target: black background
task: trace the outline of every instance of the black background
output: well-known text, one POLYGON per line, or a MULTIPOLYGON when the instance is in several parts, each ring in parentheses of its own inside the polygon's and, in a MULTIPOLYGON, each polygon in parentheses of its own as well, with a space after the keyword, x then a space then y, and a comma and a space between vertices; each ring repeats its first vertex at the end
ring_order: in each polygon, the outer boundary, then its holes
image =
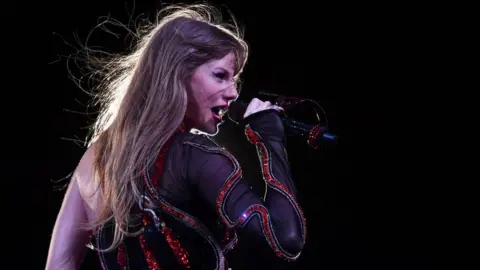
MULTIPOLYGON (((438 94, 448 82, 435 71, 447 57, 441 57, 445 44, 438 34, 448 30, 450 13, 442 13, 442 20, 436 18, 436 8, 410 5, 373 5, 361 3, 332 3, 261 1, 215 1, 210 3, 227 5, 245 29, 245 37, 251 48, 251 55, 244 74, 243 96, 250 97, 261 91, 311 98, 319 101, 328 114, 331 130, 342 138, 339 146, 315 152, 293 139, 288 148, 294 174, 309 224, 309 240, 296 269, 468 269, 471 237, 469 233, 471 216, 469 179, 457 165, 459 156, 450 145, 462 140, 455 136, 445 139, 438 130, 451 130, 451 114, 434 110, 450 105, 438 101, 438 94)), ((15 12, 6 14, 12 20, 4 27, 6 70, 3 100, 4 117, 3 134, 9 138, 5 140, 6 183, 15 185, 4 190, 9 207, 19 219, 5 215, 4 221, 13 226, 11 252, 16 255, 16 265, 31 264, 30 270, 44 267, 52 228, 63 197, 63 191, 55 191, 52 181, 65 177, 74 169, 85 149, 70 139, 84 139, 86 132, 85 127, 93 117, 69 111, 85 112, 88 98, 68 77, 65 55, 74 54, 79 47, 75 35, 83 42, 102 16, 110 16, 126 24, 133 9, 133 18, 143 13, 151 17, 160 6, 158 1, 137 2, 88 0, 80 2, 65 1, 56 3, 16 4, 15 12), (25 200, 24 192, 30 185, 34 210, 27 210, 22 204, 25 200), (17 235, 27 235, 27 242, 18 240, 17 235), (31 256, 22 252, 31 248, 31 256)), ((89 45, 100 45, 105 51, 122 52, 127 43, 97 30, 89 45)), ((450 89, 448 93, 453 100, 456 93, 450 89)), ((88 264, 95 261, 89 257, 88 264)))

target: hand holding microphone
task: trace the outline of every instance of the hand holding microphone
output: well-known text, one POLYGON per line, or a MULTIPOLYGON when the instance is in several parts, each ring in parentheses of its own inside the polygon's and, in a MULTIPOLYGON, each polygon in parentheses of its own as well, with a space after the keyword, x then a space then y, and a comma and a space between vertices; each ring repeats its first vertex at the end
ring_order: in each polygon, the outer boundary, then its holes
POLYGON ((258 112, 270 109, 274 109, 281 112, 285 110, 281 107, 276 105, 272 105, 270 101, 261 101, 261 100, 257 98, 253 98, 246 108, 243 118, 244 119, 253 114, 257 112, 258 112))
MULTIPOLYGON (((314 149, 319 149, 320 145, 327 143, 337 143, 337 136, 331 133, 327 132, 327 127, 319 124, 309 124, 294 120, 289 118, 284 115, 280 114, 281 119, 287 135, 290 136, 300 137, 305 140, 308 145, 314 149)), ((243 123, 245 119, 255 113, 271 109, 276 110, 283 113, 285 109, 277 105, 272 105, 271 101, 262 101, 255 97, 249 104, 238 100, 231 103, 230 107, 227 114, 230 120, 236 124, 243 123)))

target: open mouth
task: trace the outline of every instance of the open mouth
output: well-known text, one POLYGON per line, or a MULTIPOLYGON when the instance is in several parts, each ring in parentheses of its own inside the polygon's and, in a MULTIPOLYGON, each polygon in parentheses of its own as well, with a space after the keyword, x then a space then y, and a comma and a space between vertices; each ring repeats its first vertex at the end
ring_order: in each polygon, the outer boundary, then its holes
POLYGON ((219 106, 211 108, 212 113, 214 118, 218 120, 222 121, 223 116, 227 113, 228 109, 228 106, 224 105, 225 106, 219 106))

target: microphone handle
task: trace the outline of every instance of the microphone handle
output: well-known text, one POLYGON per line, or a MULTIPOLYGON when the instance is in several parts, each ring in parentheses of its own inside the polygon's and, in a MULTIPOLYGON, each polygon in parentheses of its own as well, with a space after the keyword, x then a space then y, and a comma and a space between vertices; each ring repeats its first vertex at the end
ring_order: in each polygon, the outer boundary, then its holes
MULTIPOLYGON (((313 125, 294 120, 288 117, 280 116, 284 126, 285 132, 287 136, 298 137, 305 139, 308 145, 314 149, 318 149, 320 145, 327 143, 337 143, 337 136, 328 132, 327 131, 327 127, 318 125, 313 125)), ((228 113, 230 118, 233 122, 238 124, 240 121, 237 119, 242 119, 246 108, 247 108, 248 104, 244 102, 240 101, 236 101, 231 104, 231 108, 228 113), (231 115, 229 114, 234 113, 231 115)))
POLYGON ((301 137, 304 138, 309 146, 317 150, 321 144, 328 143, 336 143, 338 139, 336 135, 327 132, 327 128, 319 125, 312 125, 290 119, 291 118, 282 117, 282 121, 285 128, 286 135, 289 136, 301 137))

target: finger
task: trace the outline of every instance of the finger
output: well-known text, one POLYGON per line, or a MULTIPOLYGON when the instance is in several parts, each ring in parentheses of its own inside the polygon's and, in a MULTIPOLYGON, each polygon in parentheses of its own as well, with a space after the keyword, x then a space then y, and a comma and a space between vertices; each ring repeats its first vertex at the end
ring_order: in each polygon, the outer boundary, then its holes
POLYGON ((253 105, 248 107, 247 108, 245 112, 243 117, 245 118, 252 114, 253 114, 259 111, 263 110, 263 109, 257 106, 258 107, 253 107, 253 105))
POLYGON ((261 103, 261 101, 259 99, 255 98, 253 98, 249 103, 247 106, 246 111, 251 110, 258 107, 261 103))
POLYGON ((255 111, 256 111, 259 104, 259 100, 257 100, 253 99, 249 104, 247 107, 243 116, 244 119, 254 112, 255 111))
POLYGON ((284 109, 282 107, 275 105, 268 105, 268 103, 266 102, 262 102, 258 107, 254 108, 247 108, 247 109, 243 117, 245 118, 254 113, 267 110, 272 109, 276 110, 282 113, 284 112, 284 109))
POLYGON ((247 107, 243 117, 245 118, 249 116, 250 115, 263 110, 268 109, 268 105, 264 102, 256 98, 254 98, 247 107))
POLYGON ((272 105, 272 109, 274 109, 278 111, 284 111, 284 108, 281 107, 277 105, 272 105))
POLYGON ((254 98, 250 101, 249 106, 251 105, 252 107, 256 107, 263 102, 261 100, 257 98, 254 98))
POLYGON ((249 103, 247 106, 245 114, 247 114, 247 112, 249 112, 255 109, 260 105, 261 101, 257 98, 253 98, 249 103))
POLYGON ((259 110, 265 110, 271 108, 272 105, 271 102, 267 101, 263 102, 261 102, 257 108, 259 110))

